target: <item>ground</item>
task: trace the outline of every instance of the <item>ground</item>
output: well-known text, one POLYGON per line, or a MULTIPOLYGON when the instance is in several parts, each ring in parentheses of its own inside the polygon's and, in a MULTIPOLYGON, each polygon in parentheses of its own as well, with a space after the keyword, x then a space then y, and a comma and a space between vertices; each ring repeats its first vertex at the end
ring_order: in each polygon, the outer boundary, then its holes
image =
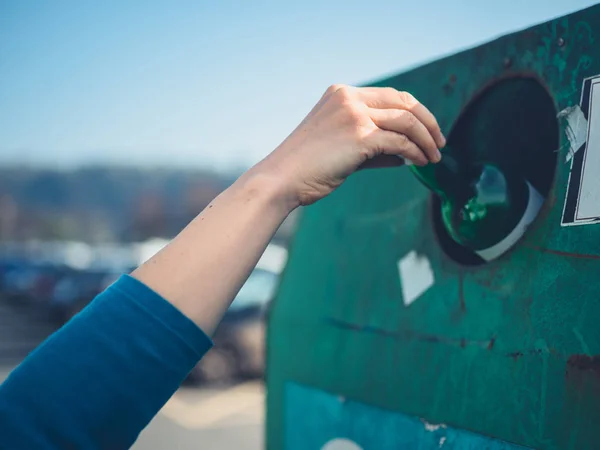
POLYGON ((220 389, 196 388, 183 388, 178 391, 141 435, 133 450, 154 450, 169 448, 180 450, 207 448, 218 450, 255 450, 263 448, 264 398, 264 390, 262 384, 257 382, 249 382, 232 387, 220 389))

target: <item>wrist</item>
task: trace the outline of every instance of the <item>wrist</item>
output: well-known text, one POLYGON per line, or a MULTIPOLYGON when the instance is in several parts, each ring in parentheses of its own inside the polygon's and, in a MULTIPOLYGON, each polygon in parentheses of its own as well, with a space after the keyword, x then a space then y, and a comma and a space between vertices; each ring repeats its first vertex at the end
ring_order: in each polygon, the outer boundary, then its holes
POLYGON ((279 214, 286 216, 299 206, 299 201, 295 196, 291 194, 288 184, 283 176, 273 171, 264 170, 259 164, 241 176, 236 183, 247 199, 257 199, 270 209, 275 211, 279 214))

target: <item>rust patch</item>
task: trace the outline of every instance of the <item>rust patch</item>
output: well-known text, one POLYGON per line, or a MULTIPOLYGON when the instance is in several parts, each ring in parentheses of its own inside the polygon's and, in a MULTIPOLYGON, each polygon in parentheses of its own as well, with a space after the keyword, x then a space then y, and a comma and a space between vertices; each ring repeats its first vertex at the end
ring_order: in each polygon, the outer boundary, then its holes
POLYGON ((600 355, 589 356, 589 355, 576 354, 570 356, 567 361, 566 377, 569 378, 575 375, 591 374, 600 378, 600 355))
POLYGON ((489 342, 487 348, 488 350, 492 350, 495 344, 496 337, 492 337, 489 342))

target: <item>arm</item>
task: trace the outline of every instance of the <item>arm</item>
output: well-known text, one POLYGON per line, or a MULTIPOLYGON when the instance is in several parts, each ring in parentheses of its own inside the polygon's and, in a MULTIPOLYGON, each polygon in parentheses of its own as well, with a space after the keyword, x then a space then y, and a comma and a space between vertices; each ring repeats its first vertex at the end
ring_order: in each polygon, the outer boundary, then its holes
POLYGON ((208 334, 212 333, 234 297, 252 270, 277 229, 293 207, 292 203, 281 195, 280 181, 266 175, 246 174, 220 195, 198 216, 162 251, 132 273, 133 276, 152 288, 172 303, 208 334))
POLYGON ((347 176, 369 160, 383 154, 407 157, 418 164, 439 160, 438 148, 445 144, 434 117, 410 95, 390 89, 335 87, 329 89, 303 122, 275 151, 240 178, 234 185, 219 196, 164 249, 132 273, 131 277, 124 276, 30 355, 10 376, 0 388, 0 448, 127 448, 178 387, 211 344, 210 335, 254 266, 279 225, 289 212, 298 206, 311 204, 337 188, 347 176))
MULTIPOLYGON (((439 161, 441 156, 438 149, 445 145, 445 140, 433 115, 409 94, 389 89, 368 88, 358 89, 345 86, 332 86, 296 130, 274 152, 245 174, 230 188, 221 195, 160 253, 132 274, 170 301, 207 333, 212 333, 237 292, 252 270, 278 227, 288 214, 299 205, 308 205, 327 195, 341 184, 347 176, 377 156, 389 155, 406 157, 421 165, 439 161)), ((378 158, 384 165, 386 158, 378 158)))

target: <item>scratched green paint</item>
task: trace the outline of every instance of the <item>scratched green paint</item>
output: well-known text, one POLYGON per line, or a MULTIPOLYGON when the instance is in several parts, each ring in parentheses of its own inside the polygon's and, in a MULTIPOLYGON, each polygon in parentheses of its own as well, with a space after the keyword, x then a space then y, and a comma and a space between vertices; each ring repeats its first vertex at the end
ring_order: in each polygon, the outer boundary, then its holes
MULTIPOLYGON (((571 355, 600 355, 600 284, 596 282, 600 268, 600 226, 559 227, 570 166, 564 162, 569 146, 562 121, 555 178, 540 217, 517 248, 490 264, 466 267, 451 260, 440 248, 431 223, 431 196, 405 168, 365 171, 355 175, 333 195, 304 211, 270 320, 268 343, 267 448, 285 449, 285 383, 294 382, 377 407, 529 447, 541 449, 598 449, 597 432, 600 421, 600 377, 596 368, 583 365, 569 367, 571 355), (397 261, 412 249, 428 257, 435 275, 435 284, 407 309, 403 304, 397 261)), ((557 111, 579 103, 583 79, 600 73, 600 7, 593 7, 435 62, 377 83, 410 91, 436 114, 446 134, 451 130, 468 102, 483 88, 499 78, 527 73, 536 76, 549 91, 557 111)))

